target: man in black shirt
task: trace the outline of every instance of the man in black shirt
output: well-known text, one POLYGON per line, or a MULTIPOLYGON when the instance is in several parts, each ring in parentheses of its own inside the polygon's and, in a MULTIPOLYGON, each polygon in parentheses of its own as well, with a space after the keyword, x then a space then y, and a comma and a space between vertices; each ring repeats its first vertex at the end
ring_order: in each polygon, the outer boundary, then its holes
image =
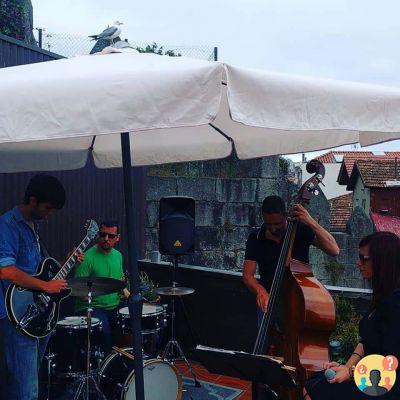
MULTIPOLYGON (((281 250, 284 236, 286 231, 288 217, 284 201, 278 196, 269 196, 264 199, 262 206, 262 212, 263 224, 260 229, 251 233, 247 241, 246 246, 245 260, 243 267, 243 280, 247 287, 255 294, 258 307, 261 311, 266 311, 269 297, 269 293, 281 250), (257 263, 259 268, 260 282, 255 277, 257 263)), ((337 256, 339 253, 339 248, 333 236, 316 222, 302 205, 298 204, 294 206, 292 217, 299 222, 292 252, 292 258, 307 263, 309 262, 309 249, 310 245, 314 245, 330 256, 337 256)))

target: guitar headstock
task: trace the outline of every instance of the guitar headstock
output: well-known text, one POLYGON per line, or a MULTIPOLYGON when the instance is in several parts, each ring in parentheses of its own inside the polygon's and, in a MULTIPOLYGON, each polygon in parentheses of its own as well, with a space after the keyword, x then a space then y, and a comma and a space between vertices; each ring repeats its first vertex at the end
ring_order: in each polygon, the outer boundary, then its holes
POLYGON ((85 227, 87 231, 87 235, 90 239, 90 240, 94 239, 97 234, 99 229, 98 224, 93 220, 91 219, 86 221, 85 227))

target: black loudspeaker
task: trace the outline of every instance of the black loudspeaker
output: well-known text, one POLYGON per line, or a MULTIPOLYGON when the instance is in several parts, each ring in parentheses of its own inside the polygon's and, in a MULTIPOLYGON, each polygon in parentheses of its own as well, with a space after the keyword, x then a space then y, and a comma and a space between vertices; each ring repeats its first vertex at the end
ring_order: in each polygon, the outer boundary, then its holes
POLYGON ((195 244, 195 202, 193 198, 179 196, 173 196, 169 197, 164 197, 160 199, 159 216, 159 252, 164 255, 180 255, 193 253, 195 244))

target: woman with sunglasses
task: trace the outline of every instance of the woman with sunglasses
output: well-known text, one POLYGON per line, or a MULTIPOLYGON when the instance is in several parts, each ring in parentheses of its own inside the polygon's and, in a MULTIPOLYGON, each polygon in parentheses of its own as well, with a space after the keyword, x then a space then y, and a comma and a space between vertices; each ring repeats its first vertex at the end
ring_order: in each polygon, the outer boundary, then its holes
MULTIPOLYGON (((323 368, 334 370, 336 375, 333 379, 327 381, 323 372, 317 374, 307 381, 304 393, 304 400, 349 400, 368 399, 372 398, 360 391, 353 380, 354 368, 362 357, 372 354, 377 354, 385 356, 392 355, 400 359, 400 238, 391 232, 376 232, 363 238, 359 244, 359 258, 357 265, 360 270, 362 277, 370 280, 372 285, 372 301, 368 311, 359 324, 360 342, 356 347, 345 365, 340 365, 335 362, 326 362, 323 368)), ((394 387, 382 397, 386 400, 400 400, 400 390, 399 373, 394 387)))

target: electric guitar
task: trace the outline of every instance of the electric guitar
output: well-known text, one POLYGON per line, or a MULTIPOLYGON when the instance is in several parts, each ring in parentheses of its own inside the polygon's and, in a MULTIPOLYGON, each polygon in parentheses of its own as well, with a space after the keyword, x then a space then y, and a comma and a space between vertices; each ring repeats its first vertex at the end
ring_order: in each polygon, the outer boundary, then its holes
MULTIPOLYGON (((41 338, 50 334, 55 328, 59 318, 60 302, 71 294, 71 289, 68 288, 56 294, 50 294, 38 291, 30 290, 11 283, 6 292, 5 301, 7 314, 9 319, 21 333, 34 338, 41 338)), ((98 232, 98 224, 93 220, 86 221, 86 235, 76 249, 62 266, 55 259, 50 257, 45 259, 38 268, 37 273, 34 277, 45 281, 65 279, 75 265, 78 252, 83 252, 98 232)))

